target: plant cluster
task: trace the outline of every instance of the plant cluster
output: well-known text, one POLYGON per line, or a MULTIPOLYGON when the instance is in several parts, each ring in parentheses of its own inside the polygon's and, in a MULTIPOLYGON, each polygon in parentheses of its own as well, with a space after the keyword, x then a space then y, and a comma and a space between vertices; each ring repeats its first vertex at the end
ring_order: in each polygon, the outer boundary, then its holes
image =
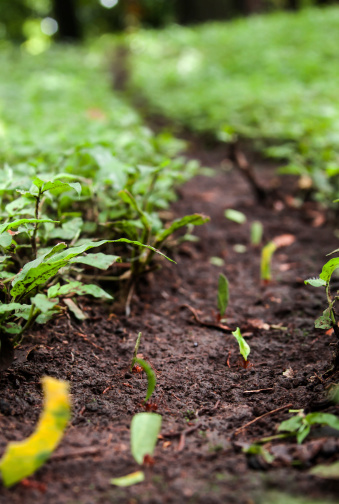
POLYGON ((158 32, 143 31, 131 34, 129 39, 133 66, 132 87, 142 91, 153 110, 198 132, 210 132, 222 141, 233 142, 240 136, 257 140, 257 146, 268 156, 284 160, 286 165, 281 171, 299 176, 301 188, 321 200, 330 203, 339 196, 339 138, 337 133, 339 121, 338 77, 339 67, 336 48, 333 44, 333 35, 337 32, 339 8, 334 7, 323 10, 307 9, 296 14, 276 13, 271 15, 239 20, 231 24, 214 23, 188 28, 173 26, 158 32), (152 72, 152 68, 157 68, 157 73, 152 72))
POLYGON ((56 314, 70 308, 79 319, 86 318, 72 298, 78 295, 88 295, 110 300, 117 289, 111 286, 113 281, 126 284, 125 292, 127 313, 136 280, 151 269, 153 257, 172 233, 183 227, 203 224, 208 219, 199 213, 164 223, 159 214, 175 197, 175 186, 194 174, 198 166, 176 156, 182 143, 167 135, 155 135, 144 126, 139 116, 109 89, 97 51, 71 48, 66 52, 56 48, 47 55, 33 58, 10 48, 0 54, 0 58, 5 74, 11 77, 0 85, 4 102, 0 106, 3 110, 0 132, 3 138, 0 154, 3 163, 0 190, 0 316, 2 367, 7 367, 12 355, 11 346, 20 342, 23 334, 34 322, 44 323, 56 314), (93 283, 93 279, 109 281, 110 293, 93 283), (111 275, 109 268, 119 260, 122 266, 111 275), (102 252, 89 252, 95 247, 104 247, 102 252), (17 107, 4 106, 15 99, 17 107), (82 65, 77 64, 82 56, 82 65))

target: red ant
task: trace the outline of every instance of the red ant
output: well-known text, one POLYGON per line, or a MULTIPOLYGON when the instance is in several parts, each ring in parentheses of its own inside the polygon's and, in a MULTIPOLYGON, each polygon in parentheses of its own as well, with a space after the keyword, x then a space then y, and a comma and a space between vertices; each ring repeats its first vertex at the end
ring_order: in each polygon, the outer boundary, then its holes
POLYGON ((27 488, 37 489, 39 492, 44 493, 45 493, 47 489, 45 484, 44 483, 40 483, 36 481, 25 478, 26 479, 21 480, 21 485, 27 488))

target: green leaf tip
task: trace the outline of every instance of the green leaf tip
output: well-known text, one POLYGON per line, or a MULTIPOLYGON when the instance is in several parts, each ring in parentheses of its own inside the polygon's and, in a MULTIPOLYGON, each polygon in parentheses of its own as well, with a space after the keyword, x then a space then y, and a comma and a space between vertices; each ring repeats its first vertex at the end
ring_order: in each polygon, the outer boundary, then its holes
POLYGON ((250 353, 250 347, 243 337, 241 333, 239 326, 236 330, 237 331, 232 332, 233 335, 236 339, 238 341, 239 347, 240 352, 246 362, 247 360, 247 358, 250 353))

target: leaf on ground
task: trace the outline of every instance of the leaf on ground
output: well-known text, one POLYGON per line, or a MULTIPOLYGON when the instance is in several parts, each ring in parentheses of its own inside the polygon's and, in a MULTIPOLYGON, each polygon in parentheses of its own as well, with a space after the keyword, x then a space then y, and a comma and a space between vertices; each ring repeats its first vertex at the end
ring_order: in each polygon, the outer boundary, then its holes
POLYGON ((69 387, 67 383, 50 377, 44 377, 42 380, 45 402, 43 411, 35 432, 30 437, 23 441, 19 442, 12 442, 8 445, 4 454, 0 462, 0 470, 5 487, 11 486, 32 474, 43 465, 53 452, 60 441, 70 418, 70 410, 69 387))
POLYGON ((147 402, 149 398, 150 398, 154 391, 156 386, 156 375, 149 363, 148 363, 144 360, 139 358, 135 358, 134 360, 134 364, 136 363, 140 365, 142 367, 146 374, 148 382, 148 387, 146 396, 143 402, 147 402))
POLYGON ((145 476, 143 471, 138 471, 128 475, 117 478, 110 479, 110 483, 117 486, 122 487, 126 487, 131 486, 135 484, 143 482, 145 480, 145 476))
POLYGON ((239 345, 239 349, 241 354, 245 361, 247 361, 247 358, 250 353, 250 347, 243 337, 241 333, 239 326, 236 330, 237 331, 232 332, 233 336, 237 339, 239 345))
POLYGON ((161 415, 154 413, 149 413, 145 412, 143 413, 139 413, 134 416, 131 423, 131 451, 134 458, 138 464, 142 465, 146 454, 152 456, 155 448, 161 427, 162 419, 161 415))
POLYGON ((83 321, 89 318, 88 315, 83 312, 72 299, 64 299, 63 301, 67 306, 68 308, 74 315, 78 320, 83 321))

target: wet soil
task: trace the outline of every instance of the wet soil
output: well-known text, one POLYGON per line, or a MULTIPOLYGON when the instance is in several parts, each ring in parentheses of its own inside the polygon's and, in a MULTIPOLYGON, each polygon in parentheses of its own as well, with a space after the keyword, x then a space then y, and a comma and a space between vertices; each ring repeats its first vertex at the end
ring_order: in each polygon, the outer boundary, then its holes
MULTIPOLYGON (((200 241, 182 243, 169 251, 177 266, 159 259, 162 269, 145 278, 134 297, 131 317, 119 316, 114 306, 81 300, 89 319, 82 323, 67 317, 59 318, 47 326, 34 328, 16 353, 15 362, 0 376, 0 449, 2 453, 8 442, 25 438, 33 431, 42 408, 41 377, 47 375, 67 380, 71 383, 73 407, 72 420, 60 445, 49 461, 27 483, 0 490, 0 503, 83 504, 130 503, 234 503, 241 504, 277 502, 279 493, 337 503, 339 481, 327 481, 309 475, 309 469, 319 463, 329 463, 339 459, 339 438, 337 432, 315 429, 302 445, 297 445, 294 438, 270 442, 265 447, 276 457, 270 465, 261 456, 243 454, 243 448, 262 437, 274 435, 280 422, 288 418, 290 408, 339 413, 338 407, 325 401, 330 386, 339 376, 321 377, 330 367, 335 337, 314 328, 314 320, 326 306, 324 290, 304 285, 303 279, 319 274, 327 253, 338 247, 333 225, 324 223, 322 210, 309 202, 298 208, 286 204, 296 182, 280 178, 285 199, 276 201, 271 209, 258 205, 242 175, 228 163, 223 147, 205 151, 195 144, 190 152, 214 171, 196 177, 179 189, 179 200, 170 208, 173 218, 198 211, 211 216, 211 222, 195 230, 200 241), (163 418, 161 434, 155 453, 155 465, 146 468, 146 482, 124 489, 111 486, 110 479, 139 470, 129 449, 129 427, 133 415, 143 409, 141 404, 147 388, 146 375, 130 374, 129 368, 138 331, 143 333, 140 352, 156 371, 158 383, 152 401, 163 418), (217 285, 220 272, 229 277, 230 300, 225 323, 232 329, 239 327, 251 347, 250 366, 242 368, 237 342, 229 331, 201 324, 194 318, 192 308, 199 319, 217 325, 217 285), (273 256, 272 282, 264 286, 260 279, 260 248, 250 245, 250 226, 256 219, 264 225, 264 242, 285 234, 294 235, 295 243, 279 248, 273 256), (238 209, 248 217, 242 226, 226 219, 223 212, 228 208, 238 209), (217 267, 210 262, 215 256, 225 263, 217 267)), ((267 187, 277 182, 273 166, 262 164, 256 168, 259 180, 267 187)))

